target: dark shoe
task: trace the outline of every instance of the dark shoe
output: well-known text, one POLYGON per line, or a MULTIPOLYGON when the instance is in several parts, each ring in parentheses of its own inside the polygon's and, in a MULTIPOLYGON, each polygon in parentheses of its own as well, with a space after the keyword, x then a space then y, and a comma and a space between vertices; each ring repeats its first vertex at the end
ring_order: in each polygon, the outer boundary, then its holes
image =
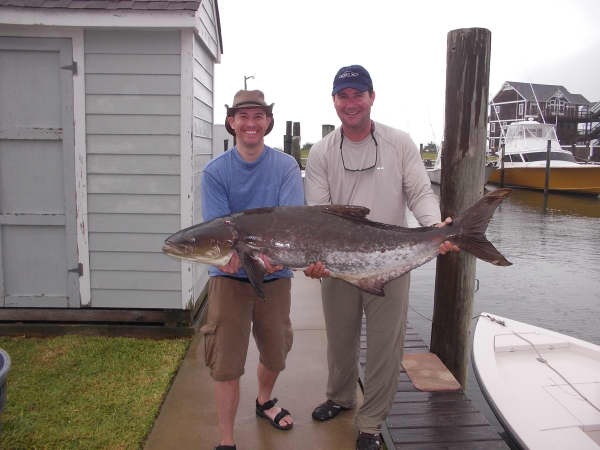
POLYGON ((313 419, 320 421, 326 421, 335 418, 340 412, 345 411, 351 408, 344 407, 330 400, 326 401, 318 406, 313 410, 312 415, 313 419))
POLYGON ((382 450, 382 440, 380 434, 373 434, 361 432, 358 436, 356 444, 356 450, 382 450))
POLYGON ((257 398, 256 401, 256 416, 267 419, 271 424, 274 427, 280 430, 286 431, 291 429, 293 427, 293 423, 291 424, 287 424, 283 426, 278 423, 286 416, 292 416, 286 409, 282 408, 280 412, 272 419, 264 412, 274 407, 278 400, 275 398, 268 401, 261 405, 259 403, 257 398))
POLYGON ((215 450, 236 450, 236 446, 234 444, 233 446, 227 445, 220 445, 215 447, 215 450))

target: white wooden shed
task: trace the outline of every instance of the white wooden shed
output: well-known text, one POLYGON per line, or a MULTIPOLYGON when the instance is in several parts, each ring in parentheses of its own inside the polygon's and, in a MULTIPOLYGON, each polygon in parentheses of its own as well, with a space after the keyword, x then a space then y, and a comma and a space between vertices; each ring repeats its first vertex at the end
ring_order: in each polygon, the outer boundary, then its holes
POLYGON ((184 322, 194 308, 207 282, 206 267, 176 261, 160 252, 165 236, 200 220, 198 186, 202 168, 213 155, 214 65, 220 61, 222 46, 217 0, 184 1, 164 0, 0 0, 0 320, 78 320, 163 321, 160 317, 170 317, 170 323, 184 322))

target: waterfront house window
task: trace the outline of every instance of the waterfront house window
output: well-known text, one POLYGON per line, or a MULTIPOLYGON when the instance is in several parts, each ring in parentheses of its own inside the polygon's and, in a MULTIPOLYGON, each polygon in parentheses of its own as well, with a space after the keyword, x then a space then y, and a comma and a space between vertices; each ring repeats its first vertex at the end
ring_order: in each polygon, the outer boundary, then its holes
POLYGON ((524 112, 524 105, 523 103, 519 103, 518 106, 518 116, 521 117, 523 116, 524 112))
POLYGON ((564 114, 566 102, 565 99, 561 98, 552 98, 549 102, 549 106, 552 113, 556 115, 560 115, 564 114))
POLYGON ((490 123, 490 133, 495 133, 495 122, 491 122, 493 123, 490 123))
POLYGON ((530 103, 529 106, 529 113, 533 115, 537 115, 538 111, 538 107, 536 103, 530 103))

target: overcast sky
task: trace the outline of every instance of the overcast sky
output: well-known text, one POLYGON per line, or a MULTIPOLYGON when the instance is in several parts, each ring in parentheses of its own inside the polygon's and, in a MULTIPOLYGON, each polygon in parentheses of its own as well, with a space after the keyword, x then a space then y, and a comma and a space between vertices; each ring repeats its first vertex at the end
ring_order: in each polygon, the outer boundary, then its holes
POLYGON ((468 0, 441 1, 355 0, 219 0, 219 6, 224 48, 221 63, 216 66, 215 83, 215 123, 224 123, 225 104, 231 105, 234 93, 244 87, 244 76, 254 76, 246 81, 249 89, 262 89, 268 103, 274 102, 275 128, 266 138, 266 144, 282 148, 286 121, 301 122, 302 144, 320 139, 322 124, 340 125, 331 101, 331 88, 334 74, 342 65, 360 64, 365 66, 373 79, 376 98, 372 113, 373 119, 409 132, 417 144, 442 141, 444 126, 445 73, 448 31, 461 28, 481 27, 491 30, 490 98, 499 91, 504 81, 515 81, 564 85, 570 92, 581 94, 590 101, 600 101, 600 0, 504 0, 500 1, 468 0))

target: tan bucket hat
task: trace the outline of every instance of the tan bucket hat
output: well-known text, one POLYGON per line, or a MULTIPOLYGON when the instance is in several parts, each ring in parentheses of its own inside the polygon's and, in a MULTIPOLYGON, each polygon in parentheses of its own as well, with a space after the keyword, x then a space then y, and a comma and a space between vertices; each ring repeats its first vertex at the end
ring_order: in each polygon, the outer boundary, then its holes
POLYGON ((273 129, 274 122, 272 110, 274 103, 267 105, 265 101, 263 92, 259 90, 240 90, 235 94, 232 107, 225 105, 227 112, 225 122, 225 127, 230 134, 235 136, 235 131, 229 126, 227 118, 234 115, 237 110, 249 108, 259 108, 264 109, 268 117, 271 117, 271 122, 264 134, 266 135, 273 129))

